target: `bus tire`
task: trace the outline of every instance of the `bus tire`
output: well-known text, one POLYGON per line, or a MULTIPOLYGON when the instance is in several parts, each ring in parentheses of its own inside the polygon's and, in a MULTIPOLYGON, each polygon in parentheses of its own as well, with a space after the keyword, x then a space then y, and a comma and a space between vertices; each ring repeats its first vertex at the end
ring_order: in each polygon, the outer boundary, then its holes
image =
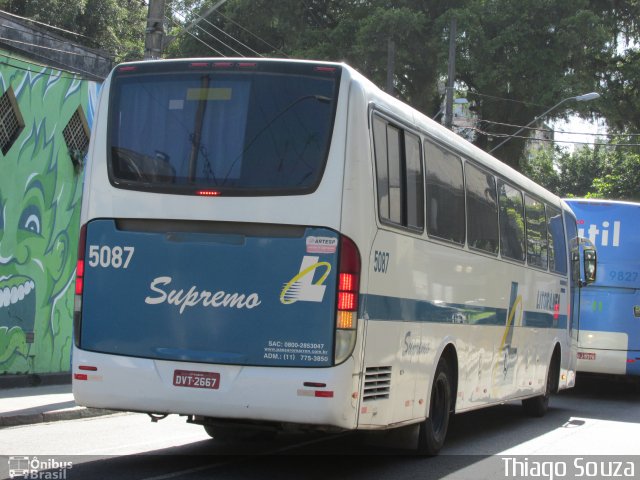
POLYGON ((450 417, 452 402, 452 389, 450 369, 449 365, 446 359, 442 357, 439 362, 436 371, 431 391, 431 396, 428 416, 420 425, 419 431, 417 452, 421 455, 432 456, 437 454, 443 446, 446 438, 450 417))
POLYGON ((544 394, 534 397, 522 400, 522 405, 526 414, 532 417, 542 417, 548 412, 549 401, 550 395, 554 388, 554 382, 558 375, 558 372, 556 364, 556 356, 554 355, 547 371, 547 380, 544 394))

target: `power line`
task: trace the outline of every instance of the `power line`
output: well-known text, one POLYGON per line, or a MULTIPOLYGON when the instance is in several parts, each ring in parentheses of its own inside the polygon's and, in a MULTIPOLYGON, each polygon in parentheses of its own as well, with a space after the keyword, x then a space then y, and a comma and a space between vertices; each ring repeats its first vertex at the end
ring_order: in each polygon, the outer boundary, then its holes
MULTIPOLYGON (((233 40, 255 54, 262 57, 263 55, 246 45, 242 42, 226 32, 211 22, 205 19, 203 19, 203 20, 214 28, 233 40)), ((245 55, 240 55, 243 56, 245 55)))
MULTIPOLYGON (((220 12, 219 10, 215 10, 215 14, 219 15, 228 21, 263 43, 273 50, 274 50, 280 53, 285 57, 289 57, 286 53, 274 46, 238 23, 220 12)), ((172 18, 166 17, 174 24, 181 28, 182 30, 176 34, 176 37, 186 33, 190 35, 217 53, 222 56, 226 56, 199 38, 189 32, 190 26, 181 25, 172 18)), ((199 18, 208 23, 241 45, 259 56, 264 56, 248 46, 207 20, 203 15, 199 18)), ((239 55, 244 57, 246 55, 243 55, 205 30, 208 33, 219 42, 239 55)), ((192 24, 195 26, 202 29, 196 24, 192 24)))
POLYGON ((218 38, 210 32, 204 28, 199 25, 196 25, 196 29, 197 28, 201 30, 206 34, 213 38, 215 40, 220 43, 233 52, 237 54, 242 57, 246 56, 244 55, 233 48, 218 38))
POLYGON ((632 133, 618 133, 620 134, 612 133, 604 133, 582 132, 573 132, 562 130, 557 130, 546 128, 523 126, 481 119, 477 121, 480 123, 486 123, 516 128, 521 128, 536 131, 558 133, 562 134, 583 135, 617 137, 631 137, 640 136, 640 134, 632 133))
POLYGON ((39 48, 52 51, 59 52, 71 55, 88 58, 94 58, 92 56, 80 53, 73 52, 65 50, 58 49, 50 47, 47 47, 36 44, 21 41, 4 37, 0 37, 0 40, 8 42, 11 42, 23 45, 28 46, 39 48))
MULTIPOLYGON (((87 55, 51 48, 10 39, 2 37, 0 37, 0 41, 7 41, 52 51, 60 52, 68 54, 75 55, 87 58, 93 58, 87 55)), ((92 78, 96 78, 105 79, 99 75, 65 63, 58 60, 56 60, 56 63, 68 68, 71 73, 80 72, 92 78)), ((31 54, 39 57, 45 59, 45 61, 49 62, 52 60, 48 57, 34 52, 28 52, 31 54)))
POLYGON ((526 137, 528 136, 492 133, 484 131, 476 127, 466 126, 459 126, 454 124, 453 126, 457 128, 473 130, 483 135, 490 137, 504 138, 507 137, 517 138, 539 142, 562 143, 579 144, 599 146, 613 147, 640 146, 640 143, 613 143, 588 142, 565 140, 547 139, 526 137))
MULTIPOLYGON (((51 34, 47 32, 41 32, 33 30, 29 33, 42 39, 51 39, 60 42, 69 42, 69 40, 58 37, 51 34)), ((0 25, 0 27, 5 29, 14 31, 24 33, 24 30, 8 25, 0 25)), ((79 35, 84 37, 98 45, 98 42, 94 39, 78 34, 79 35)))
MULTIPOLYGON (((196 23, 193 23, 192 26, 203 32, 208 35, 212 38, 217 42, 223 45, 234 53, 242 57, 246 56, 231 46, 221 40, 208 30, 201 26, 196 23)), ((198 36, 197 36, 187 29, 183 29, 181 33, 185 33, 191 36, 215 52, 219 55, 223 57, 227 56, 206 42, 198 36)), ((217 27, 213 24, 204 17, 200 19, 204 21, 210 25, 215 28, 242 45, 245 45, 239 41, 234 38, 223 30, 217 27)), ((175 23, 172 18, 164 17, 169 19, 172 23, 176 24, 175 23)))
POLYGON ((223 53, 219 51, 212 46, 207 43, 203 40, 189 31, 185 32, 191 36, 195 39, 200 42, 213 51, 218 55, 222 57, 227 57, 223 53))
POLYGON ((219 0, 216 4, 209 8, 207 11, 200 15, 197 14, 195 15, 196 19, 191 21, 188 25, 184 26, 180 26, 183 30, 176 35, 176 37, 184 33, 188 33, 190 29, 197 25, 200 21, 204 19, 215 11, 228 0, 219 0))
POLYGON ((545 107, 545 105, 540 104, 507 98, 484 94, 471 90, 467 90, 463 92, 465 95, 469 94, 498 100, 529 105, 534 106, 545 107))
POLYGON ((13 17, 30 22, 40 25, 69 34, 85 38, 90 40, 94 42, 99 45, 99 43, 94 39, 85 35, 58 27, 48 24, 14 14, 4 11, 2 12, 9 16, 13 17))
MULTIPOLYGON (((69 43, 69 41, 52 35, 47 32, 38 32, 34 31, 30 33, 42 39, 53 39, 60 43, 69 43)), ((17 43, 21 43, 25 45, 40 48, 49 48, 41 45, 21 41, 2 37, 0 37, 0 40, 3 40, 17 43)), ((89 55, 65 50, 57 50, 57 51, 92 59, 101 56, 97 53, 93 55, 89 55)), ((17 31, 22 33, 23 30, 7 25, 0 25, 0 27, 9 30, 17 31)), ((79 35, 92 41, 97 44, 98 42, 91 38, 78 34, 79 35)), ((78 48, 87 49, 83 45, 78 45, 78 48)), ((106 58, 103 54, 102 58, 106 58)), ((23 17, 15 16, 21 18, 23 17)), ((51 48, 49 49, 56 50, 51 48)))
POLYGON ((255 34, 249 30, 225 15, 219 11, 216 11, 216 14, 219 15, 225 19, 243 30, 268 46, 273 50, 277 51, 286 57, 289 58, 287 54, 278 48, 272 45, 268 42, 255 34))
MULTIPOLYGON (((227 57, 223 53, 219 51, 194 34, 187 30, 184 30, 180 33, 186 33, 192 37, 196 40, 201 43, 221 57, 227 57)), ((179 27, 183 27, 183 26, 179 24, 174 20, 172 18, 168 17, 165 16, 166 19, 170 20, 173 24, 178 26, 179 27)))

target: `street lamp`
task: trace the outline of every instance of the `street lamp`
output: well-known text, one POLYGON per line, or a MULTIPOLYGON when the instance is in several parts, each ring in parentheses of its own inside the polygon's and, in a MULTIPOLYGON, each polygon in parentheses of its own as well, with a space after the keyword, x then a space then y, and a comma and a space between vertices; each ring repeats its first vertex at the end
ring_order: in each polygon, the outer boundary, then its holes
POLYGON ((556 108, 567 101, 571 100, 582 101, 588 101, 596 99, 600 97, 600 94, 596 92, 589 93, 577 96, 565 98, 558 103, 547 110, 538 116, 537 116, 529 123, 525 126, 521 128, 513 134, 504 139, 503 141, 487 152, 491 153, 503 145, 509 140, 514 137, 527 128, 556 108))

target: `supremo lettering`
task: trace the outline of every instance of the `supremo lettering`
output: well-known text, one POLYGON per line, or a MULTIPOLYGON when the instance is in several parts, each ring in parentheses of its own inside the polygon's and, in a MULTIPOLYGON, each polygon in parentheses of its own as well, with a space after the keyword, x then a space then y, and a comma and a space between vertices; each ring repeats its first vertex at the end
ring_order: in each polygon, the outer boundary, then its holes
POLYGON ((181 315, 187 307, 193 307, 199 304, 205 307, 212 307, 217 308, 221 307, 243 309, 243 308, 250 309, 257 307, 261 302, 257 293, 252 293, 248 295, 237 293, 229 293, 222 291, 212 292, 205 290, 199 291, 195 285, 185 292, 184 289, 168 291, 162 288, 167 286, 171 283, 172 278, 168 276, 161 276, 154 279, 150 284, 150 288, 157 296, 146 296, 145 303, 152 305, 166 303, 179 307, 179 311, 181 315))

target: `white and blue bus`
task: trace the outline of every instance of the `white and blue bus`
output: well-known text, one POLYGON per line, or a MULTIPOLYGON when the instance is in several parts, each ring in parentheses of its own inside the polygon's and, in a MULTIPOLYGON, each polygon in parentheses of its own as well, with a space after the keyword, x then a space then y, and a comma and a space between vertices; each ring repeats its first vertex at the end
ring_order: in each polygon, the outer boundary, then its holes
POLYGON ((577 199, 566 199, 578 220, 579 235, 589 239, 597 248, 599 268, 595 282, 582 292, 579 332, 578 371, 600 374, 640 376, 640 231, 638 227, 640 220, 640 203, 620 201, 577 199))
POLYGON ((580 267, 575 217, 562 200, 385 92, 345 64, 290 60, 204 59, 138 62, 117 66, 103 85, 85 176, 74 320, 73 392, 80 405, 156 414, 181 414, 219 440, 254 432, 300 429, 329 431, 378 430, 415 425, 418 450, 433 455, 443 446, 450 415, 518 399, 533 416, 545 414, 550 393, 574 385, 577 341, 572 305, 578 300, 580 267))

